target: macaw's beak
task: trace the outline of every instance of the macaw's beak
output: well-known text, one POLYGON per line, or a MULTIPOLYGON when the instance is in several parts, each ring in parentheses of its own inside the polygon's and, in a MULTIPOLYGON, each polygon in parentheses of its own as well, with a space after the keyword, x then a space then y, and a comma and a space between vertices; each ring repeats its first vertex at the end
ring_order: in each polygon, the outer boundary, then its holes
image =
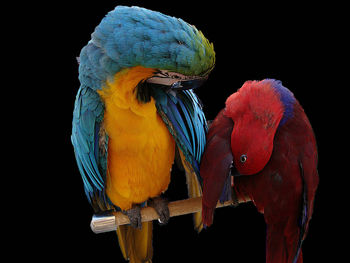
POLYGON ((158 86, 167 90, 183 90, 194 89, 199 87, 207 80, 208 76, 209 75, 203 76, 187 76, 177 73, 165 71, 158 71, 154 76, 146 80, 147 83, 150 83, 154 86, 158 86))

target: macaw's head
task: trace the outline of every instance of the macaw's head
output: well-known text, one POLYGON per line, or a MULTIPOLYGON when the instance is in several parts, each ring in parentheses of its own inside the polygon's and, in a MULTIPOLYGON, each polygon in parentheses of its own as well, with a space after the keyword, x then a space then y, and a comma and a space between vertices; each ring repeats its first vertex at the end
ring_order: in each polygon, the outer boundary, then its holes
POLYGON ((231 137, 231 147, 234 159, 234 164, 240 175, 248 175, 255 174, 263 169, 268 162, 271 156, 273 148, 273 141, 277 128, 285 123, 293 114, 293 107, 295 99, 292 93, 282 85, 280 81, 270 79, 266 79, 262 81, 248 81, 235 93, 230 96, 226 102, 226 106, 225 115, 233 119, 234 125, 231 137))
POLYGON ((139 79, 143 82, 174 89, 184 89, 197 87, 205 80, 215 63, 215 53, 212 44, 195 28, 182 20, 153 11, 137 7, 118 6, 106 16, 96 28, 89 43, 83 48, 80 54, 79 78, 81 83, 97 90, 101 89, 107 81, 113 81, 116 74, 130 68, 140 67, 152 70, 152 74, 148 74, 146 79, 139 79))

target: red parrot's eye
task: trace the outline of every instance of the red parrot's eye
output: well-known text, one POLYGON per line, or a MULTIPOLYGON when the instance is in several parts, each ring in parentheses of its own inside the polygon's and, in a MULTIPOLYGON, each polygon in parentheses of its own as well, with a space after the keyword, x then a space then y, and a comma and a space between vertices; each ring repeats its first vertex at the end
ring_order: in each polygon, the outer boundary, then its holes
POLYGON ((248 157, 244 154, 240 156, 240 162, 242 163, 246 162, 247 158, 248 157))

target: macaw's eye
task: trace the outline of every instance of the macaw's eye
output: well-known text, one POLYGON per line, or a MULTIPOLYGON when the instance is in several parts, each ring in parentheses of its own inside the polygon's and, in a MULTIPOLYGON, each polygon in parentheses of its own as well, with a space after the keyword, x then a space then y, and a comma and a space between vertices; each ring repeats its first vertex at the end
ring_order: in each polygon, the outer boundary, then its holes
POLYGON ((248 157, 244 154, 240 156, 240 162, 242 163, 246 162, 247 158, 248 157))

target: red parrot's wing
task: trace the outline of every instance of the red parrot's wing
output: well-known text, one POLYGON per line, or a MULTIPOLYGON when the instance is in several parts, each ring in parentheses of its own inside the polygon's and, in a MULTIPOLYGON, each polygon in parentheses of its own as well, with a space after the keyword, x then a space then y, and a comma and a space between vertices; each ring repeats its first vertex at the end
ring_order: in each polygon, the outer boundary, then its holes
POLYGON ((203 223, 207 226, 212 225, 214 210, 219 199, 222 201, 230 197, 230 170, 233 159, 231 148, 231 135, 233 127, 233 121, 224 115, 224 109, 217 116, 210 126, 207 138, 206 147, 202 159, 200 169, 200 173, 203 180, 203 192, 202 207, 203 223), (224 191, 224 196, 220 197, 224 191), (228 183, 228 186, 224 186, 228 183))
POLYGON ((302 208, 300 220, 300 230, 301 228, 300 236, 299 247, 301 247, 302 242, 306 236, 308 229, 309 222, 311 218, 313 211, 313 207, 315 195, 319 180, 317 168, 317 151, 315 141, 312 135, 313 142, 308 144, 300 161, 299 162, 300 172, 302 179, 303 185, 303 189, 302 208))

